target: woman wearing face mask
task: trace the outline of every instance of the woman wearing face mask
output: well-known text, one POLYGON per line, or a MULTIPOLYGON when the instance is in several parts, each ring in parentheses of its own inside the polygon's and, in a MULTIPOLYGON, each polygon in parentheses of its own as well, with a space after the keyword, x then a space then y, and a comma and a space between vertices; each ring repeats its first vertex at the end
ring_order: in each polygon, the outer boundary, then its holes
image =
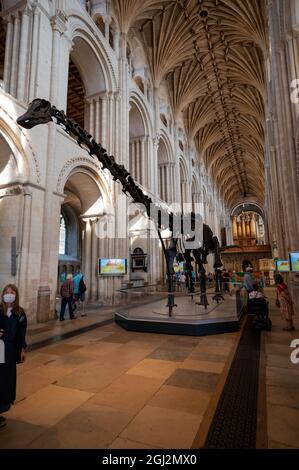
POLYGON ((19 305, 19 294, 16 286, 9 284, 3 289, 0 306, 0 338, 4 343, 5 358, 0 358, 0 428, 5 425, 5 419, 1 414, 9 410, 16 398, 16 363, 24 362, 26 355, 25 351, 27 346, 25 336, 26 338, 27 320, 24 310, 19 305))

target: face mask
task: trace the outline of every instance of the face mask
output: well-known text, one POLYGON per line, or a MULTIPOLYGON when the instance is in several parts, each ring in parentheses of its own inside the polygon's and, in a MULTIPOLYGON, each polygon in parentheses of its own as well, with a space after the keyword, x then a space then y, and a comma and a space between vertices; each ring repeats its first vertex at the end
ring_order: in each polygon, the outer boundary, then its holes
POLYGON ((14 303, 16 298, 15 294, 5 294, 3 297, 4 302, 8 304, 14 303))

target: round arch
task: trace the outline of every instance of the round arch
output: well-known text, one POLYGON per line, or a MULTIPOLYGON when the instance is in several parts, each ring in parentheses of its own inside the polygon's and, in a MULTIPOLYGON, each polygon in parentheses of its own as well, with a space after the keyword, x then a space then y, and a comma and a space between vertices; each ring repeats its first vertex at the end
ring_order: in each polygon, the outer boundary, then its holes
POLYGON ((109 57, 103 44, 101 35, 95 30, 91 33, 89 24, 85 22, 83 18, 79 18, 76 12, 72 11, 68 11, 69 29, 72 43, 77 39, 85 42, 90 48, 85 59, 88 69, 84 70, 87 77, 88 73, 87 70, 91 73, 91 76, 95 76, 96 81, 96 73, 88 63, 89 59, 92 58, 91 51, 93 54, 97 63, 101 65, 101 72, 103 76, 105 85, 105 91, 112 92, 117 92, 117 86, 116 71, 109 57), (96 35, 97 41, 94 39, 96 35))
POLYGON ((188 171, 187 166, 185 160, 183 156, 182 155, 179 159, 179 166, 180 186, 181 205, 183 209, 183 206, 189 201, 187 200, 188 196, 188 191, 187 193, 188 185, 188 171))
POLYGON ((98 165, 87 157, 77 157, 68 160, 65 164, 61 170, 58 178, 57 187, 57 194, 63 194, 64 188, 70 176, 80 171, 85 173, 89 175, 93 181, 97 184, 101 193, 103 200, 104 207, 108 209, 112 207, 111 191, 109 190, 109 186, 104 174, 101 169, 100 165, 98 165))
POLYGON ((241 203, 236 204, 231 211, 231 216, 238 216, 243 212, 245 211, 250 212, 250 211, 258 213, 264 220, 265 218, 265 214, 263 208, 256 202, 248 200, 248 201, 241 203))
POLYGON ((15 128, 14 130, 2 117, 0 108, 0 135, 10 148, 15 160, 18 169, 19 177, 18 176, 19 181, 31 181, 37 184, 40 184, 40 170, 37 157, 34 152, 31 144, 25 132, 15 125, 13 118, 9 116, 11 123, 15 128))
POLYGON ((150 116, 148 107, 145 103, 142 96, 135 90, 131 90, 129 97, 129 102, 130 104, 134 104, 138 110, 140 114, 144 128, 145 135, 151 137, 153 134, 153 128, 152 121, 150 116))
POLYGON ((160 129, 160 134, 159 147, 161 142, 163 142, 164 145, 167 153, 167 162, 169 163, 173 163, 175 162, 175 158, 173 148, 169 137, 167 133, 164 129, 160 129))

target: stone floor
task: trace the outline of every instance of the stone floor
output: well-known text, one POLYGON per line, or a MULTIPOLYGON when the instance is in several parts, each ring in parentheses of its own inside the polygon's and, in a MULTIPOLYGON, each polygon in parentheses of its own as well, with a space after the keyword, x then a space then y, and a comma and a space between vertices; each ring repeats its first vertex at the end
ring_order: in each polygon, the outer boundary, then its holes
MULTIPOLYGON (((128 332, 112 323, 29 353, 26 363, 18 366, 18 394, 16 403, 7 414, 7 426, 0 429, 0 448, 147 448, 190 448, 202 441, 201 437, 207 430, 207 423, 217 405, 219 390, 225 381, 232 355, 241 333, 236 333, 205 337, 188 337, 128 332)), ((274 291, 266 291, 271 303, 272 332, 262 334, 262 379, 265 390, 262 413, 265 417, 265 448, 299 448, 299 365, 293 365, 290 360, 291 340, 299 337, 298 332, 290 333, 282 331, 283 324, 278 310, 274 304, 274 291)), ((95 320, 91 313, 89 317, 52 325, 52 330, 30 332, 30 340, 40 340, 50 335, 92 324, 95 320)), ((104 318, 111 318, 111 312, 102 312, 104 318)))
MULTIPOLYGON (((267 412, 268 448, 299 448, 299 364, 296 365, 292 364, 290 357, 292 350, 290 346, 292 339, 299 339, 299 323, 298 314, 295 318, 295 325, 298 331, 290 332, 282 331, 282 328, 286 326, 281 318, 279 311, 275 305, 275 296, 273 290, 267 293, 270 300, 271 310, 271 317, 273 324, 272 333, 263 333, 263 338, 265 347, 266 365, 266 390, 267 412)), ((297 305, 297 313, 299 309, 297 305)))
POLYGON ((111 324, 30 353, 25 364, 18 366, 18 393, 17 402, 6 415, 8 425, 0 431, 0 448, 183 448, 190 448, 198 431, 228 357, 238 337, 237 333, 205 338, 183 337, 128 332, 115 325, 111 324))

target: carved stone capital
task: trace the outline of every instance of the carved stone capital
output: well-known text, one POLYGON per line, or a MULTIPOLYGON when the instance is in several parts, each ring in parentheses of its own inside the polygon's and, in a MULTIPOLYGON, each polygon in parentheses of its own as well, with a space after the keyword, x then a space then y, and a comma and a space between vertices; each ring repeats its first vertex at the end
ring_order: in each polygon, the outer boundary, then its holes
POLYGON ((58 31, 61 35, 62 34, 67 30, 67 21, 68 21, 67 17, 63 11, 59 10, 57 10, 55 16, 52 16, 50 20, 52 28, 54 31, 58 31))

